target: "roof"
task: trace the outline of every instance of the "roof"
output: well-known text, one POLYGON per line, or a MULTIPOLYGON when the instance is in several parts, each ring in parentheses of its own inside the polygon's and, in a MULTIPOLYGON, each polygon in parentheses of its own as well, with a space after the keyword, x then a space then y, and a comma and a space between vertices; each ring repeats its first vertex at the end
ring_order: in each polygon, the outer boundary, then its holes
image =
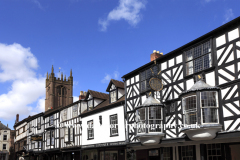
POLYGON ((219 90, 220 88, 219 87, 211 86, 205 83, 204 81, 200 80, 196 82, 189 90, 185 91, 183 91, 180 95, 186 94, 192 92, 203 90, 219 90))
POLYGON ((106 91, 109 92, 112 84, 114 84, 116 87, 124 89, 124 82, 112 79, 111 79, 108 86, 106 91))
POLYGON ((90 93, 92 97, 105 100, 109 98, 109 95, 105 93, 95 91, 91 90, 88 90, 86 97, 86 100, 88 96, 90 93))
POLYGON ((99 111, 103 111, 102 110, 110 108, 122 103, 125 103, 125 96, 123 96, 115 102, 111 103, 109 103, 109 99, 104 100, 104 101, 91 110, 89 111, 86 110, 82 112, 81 116, 85 116, 99 111))
MULTIPOLYGON (((160 62, 168 58, 173 55, 174 56, 178 55, 185 49, 186 49, 199 42, 207 39, 208 38, 209 38, 215 34, 217 34, 221 32, 225 29, 234 25, 238 22, 240 22, 240 16, 235 19, 215 29, 196 39, 176 49, 156 59, 157 63, 159 60, 160 62)), ((146 67, 148 67, 155 63, 152 61, 148 63, 128 73, 122 76, 122 78, 127 78, 134 74, 135 74, 146 67)))
POLYGON ((6 126, 2 123, 1 122, 0 120, 0 130, 12 130, 6 126))
POLYGON ((145 107, 154 106, 163 106, 163 104, 162 103, 158 101, 154 98, 151 96, 149 96, 144 102, 143 104, 135 108, 145 107))

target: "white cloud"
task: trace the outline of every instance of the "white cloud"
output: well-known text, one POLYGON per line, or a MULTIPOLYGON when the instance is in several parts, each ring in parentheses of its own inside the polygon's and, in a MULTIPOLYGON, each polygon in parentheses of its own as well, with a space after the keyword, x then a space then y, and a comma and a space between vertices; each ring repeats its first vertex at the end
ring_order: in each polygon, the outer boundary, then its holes
POLYGON ((114 21, 122 20, 122 19, 127 21, 131 26, 135 26, 140 22, 141 18, 140 13, 141 9, 145 8, 146 1, 144 0, 119 0, 119 5, 108 14, 107 18, 103 19, 99 19, 98 23, 101 25, 101 31, 106 31, 108 26, 110 22, 111 21, 116 20, 114 21))
POLYGON ((7 93, 0 95, 0 118, 7 119, 12 119, 17 113, 21 115, 26 115, 24 116, 30 115, 44 111, 44 102, 45 92, 45 79, 41 75, 37 76, 35 71, 38 67, 37 58, 31 53, 30 48, 24 48, 19 44, 15 43, 11 45, 1 44, 0 42, 0 85, 6 85, 6 82, 12 82, 10 89, 7 93), (32 103, 37 103, 37 106, 32 107, 32 103))
POLYGON ((111 79, 111 75, 110 74, 106 74, 104 78, 104 79, 101 80, 102 83, 108 83, 111 79))
POLYGON ((79 97, 75 96, 73 96, 73 102, 75 102, 79 100, 79 97))
POLYGON ((234 14, 232 9, 230 8, 229 10, 228 8, 225 12, 223 24, 228 22, 234 18, 234 14))
POLYGON ((41 4, 38 0, 32 0, 32 2, 36 4, 40 10, 41 9, 44 10, 43 6, 41 4))
POLYGON ((117 80, 119 77, 120 73, 118 71, 114 71, 113 74, 105 74, 105 77, 100 81, 103 83, 109 83, 109 82, 112 78, 112 77, 117 80))

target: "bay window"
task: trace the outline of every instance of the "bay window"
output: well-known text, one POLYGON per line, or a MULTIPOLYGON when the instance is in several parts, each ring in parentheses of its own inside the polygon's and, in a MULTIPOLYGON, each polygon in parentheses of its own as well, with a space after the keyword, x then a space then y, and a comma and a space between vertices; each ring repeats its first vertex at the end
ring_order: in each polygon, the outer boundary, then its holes
POLYGON ((218 97, 218 93, 220 90, 220 88, 211 86, 207 84, 202 80, 198 80, 188 91, 184 91, 179 95, 182 99, 182 109, 184 121, 184 127, 180 130, 185 133, 189 136, 190 139, 195 140, 208 140, 213 139, 216 135, 217 132, 221 130, 222 126, 219 122, 219 112, 218 97), (204 133, 209 133, 207 134, 204 133))
POLYGON ((136 112, 136 116, 137 130, 136 137, 140 139, 140 142, 144 145, 154 145, 159 143, 160 139, 164 136, 163 129, 163 105, 158 101, 151 96, 150 95, 142 105, 135 108, 136 112))

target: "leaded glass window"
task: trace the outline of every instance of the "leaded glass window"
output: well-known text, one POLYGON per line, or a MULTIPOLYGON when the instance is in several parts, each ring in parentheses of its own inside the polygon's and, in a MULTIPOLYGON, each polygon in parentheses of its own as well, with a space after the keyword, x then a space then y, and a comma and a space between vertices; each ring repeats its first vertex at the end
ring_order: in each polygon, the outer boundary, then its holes
POLYGON ((181 160, 195 160, 194 157, 194 147, 192 146, 181 146, 181 160))
POLYGON ((116 99, 117 94, 116 93, 117 91, 116 90, 111 92, 110 93, 111 99, 111 103, 116 101, 117 97, 116 99))
POLYGON ((69 141, 68 139, 69 135, 68 137, 69 129, 67 126, 65 129, 64 139, 66 143, 67 142, 69 141))
POLYGON ((217 101, 218 103, 217 96, 217 92, 215 91, 203 91, 205 92, 201 92, 201 100, 202 116, 202 122, 205 123, 218 123, 218 106, 217 101))
POLYGON ((190 95, 187 95, 189 96, 183 98, 182 102, 183 106, 184 122, 186 123, 183 123, 189 125, 193 124, 196 124, 197 122, 197 106, 196 101, 197 103, 196 95, 194 94, 190 95))
POLYGON ((163 154, 162 152, 163 156, 163 160, 171 160, 172 158, 171 148, 169 147, 164 147, 162 150, 163 154))
POLYGON ((153 106, 154 107, 148 107, 149 113, 149 117, 148 115, 149 121, 148 125, 149 124, 150 125, 149 132, 161 132, 162 124, 162 111, 161 107, 157 107, 153 106))
POLYGON ((146 108, 141 108, 137 110, 136 118, 137 120, 136 119, 137 123, 137 131, 138 133, 142 133, 146 132, 145 126, 146 124, 146 108))
POLYGON ((68 128, 70 129, 70 134, 69 138, 70 136, 70 141, 73 142, 74 136, 73 132, 74 134, 74 128, 72 127, 68 128))
POLYGON ((78 106, 77 105, 74 105, 72 109, 73 109, 73 117, 75 117, 79 114, 77 112, 78 106))
POLYGON ((38 117, 37 120, 37 129, 41 129, 41 117, 38 117))
POLYGON ((51 131, 51 145, 54 145, 54 141, 55 137, 54 139, 55 132, 53 131, 55 130, 51 131))
POLYGON ((221 149, 221 144, 207 144, 207 160, 222 160, 221 149))
POLYGON ((46 132, 47 145, 49 146, 50 144, 50 131, 46 132))
POLYGON ((115 115, 111 115, 110 118, 110 124, 111 130, 110 128, 111 133, 110 131, 111 135, 118 135, 118 119, 117 114, 115 115))
POLYGON ((49 118, 49 124, 51 127, 54 123, 54 116, 52 114, 49 118))
POLYGON ((190 75, 192 74, 206 69, 212 67, 211 49, 211 45, 210 40, 208 41, 190 49, 186 51, 185 50, 186 68, 186 75, 190 75))
MULTIPOLYGON (((148 69, 140 73, 141 83, 141 92, 142 92, 146 91, 150 89, 149 81, 152 76, 152 73, 150 69, 148 69)), ((157 70, 157 66, 156 68, 153 70, 157 70)))

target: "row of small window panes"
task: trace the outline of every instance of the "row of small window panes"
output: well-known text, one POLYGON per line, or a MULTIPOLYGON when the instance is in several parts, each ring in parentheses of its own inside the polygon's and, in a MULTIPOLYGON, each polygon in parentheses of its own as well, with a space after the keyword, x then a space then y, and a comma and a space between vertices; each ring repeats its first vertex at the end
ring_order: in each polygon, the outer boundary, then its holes
POLYGON ((211 52, 211 46, 210 41, 208 41, 195 47, 185 52, 186 58, 186 62, 199 57, 210 52, 211 52))
POLYGON ((189 125, 192 124, 196 124, 197 122, 197 112, 188 112, 190 113, 185 113, 184 117, 185 115, 185 124, 189 125))
POLYGON ((164 147, 163 150, 163 160, 171 160, 171 148, 169 147, 164 147))
POLYGON ((188 158, 193 158, 193 146, 183 146, 181 147, 181 151, 182 155, 181 153, 182 158, 185 158, 185 160, 188 160, 188 158))
POLYGON ((113 135, 118 134, 118 126, 117 128, 118 123, 117 119, 117 115, 112 115, 110 119, 111 129, 112 132, 111 132, 113 135))
POLYGON ((220 160, 221 156, 221 144, 208 144, 207 146, 207 150, 208 160, 220 160))
POLYGON ((204 56, 196 59, 192 61, 186 63, 186 74, 189 75, 200 71, 208 68, 212 67, 212 63, 211 54, 208 54, 204 56))
POLYGON ((149 80, 145 80, 141 82, 141 91, 143 91, 151 89, 149 82, 148 84, 149 80))
POLYGON ((183 106, 185 106, 184 110, 189 110, 196 109, 196 95, 192 95, 194 96, 187 97, 183 99, 183 106))
POLYGON ((149 107, 149 119, 161 119, 162 118, 161 111, 161 107, 149 107))
POLYGON ((150 124, 149 131, 152 132, 161 132, 162 128, 160 127, 162 127, 161 123, 162 125, 162 120, 149 120, 149 126, 150 124))

